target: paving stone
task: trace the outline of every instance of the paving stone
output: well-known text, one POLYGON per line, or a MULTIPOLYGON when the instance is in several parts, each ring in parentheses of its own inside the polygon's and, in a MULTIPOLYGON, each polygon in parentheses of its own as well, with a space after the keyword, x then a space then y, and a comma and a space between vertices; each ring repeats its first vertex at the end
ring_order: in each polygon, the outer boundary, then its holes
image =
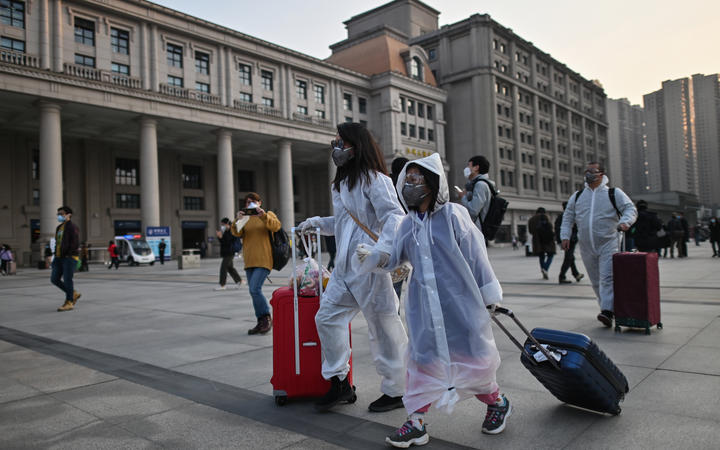
MULTIPOLYGON (((710 347, 694 345, 687 345, 680 349, 659 367, 663 369, 674 370, 680 372, 689 372, 720 376, 720 364, 717 363, 720 361, 720 347, 710 347)), ((720 378, 717 382, 720 383, 720 378)))

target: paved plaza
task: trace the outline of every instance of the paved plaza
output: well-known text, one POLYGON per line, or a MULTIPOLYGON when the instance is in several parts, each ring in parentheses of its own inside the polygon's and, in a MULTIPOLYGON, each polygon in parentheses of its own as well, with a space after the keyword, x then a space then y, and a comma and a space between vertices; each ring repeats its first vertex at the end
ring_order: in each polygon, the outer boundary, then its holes
MULTIPOLYGON (((384 448, 384 437, 405 420, 404 409, 381 414, 368 412, 367 405, 379 395, 379 378, 371 361, 365 321, 360 314, 352 323, 354 372, 358 401, 325 414, 314 413, 311 402, 295 401, 278 408, 272 398, 272 336, 248 336, 255 319, 246 285, 239 290, 214 291, 220 260, 204 260, 199 269, 177 270, 177 263, 112 270, 93 265, 90 272, 76 274, 76 287, 83 295, 73 312, 56 313, 64 297, 49 281, 49 271, 21 268, 16 276, 0 278, 0 448, 132 449, 137 448, 308 448, 384 448)), ((720 260, 710 257, 709 244, 689 245, 690 258, 660 260, 663 329, 646 336, 643 331, 612 332, 594 319, 598 311, 588 280, 561 286, 556 282, 562 255, 557 255, 548 281, 542 281, 537 260, 507 247, 490 249, 490 257, 505 292, 505 302, 527 326, 571 330, 589 335, 617 363, 631 384, 620 416, 603 416, 563 405, 550 394, 520 365, 519 352, 494 324, 495 337, 503 360, 497 380, 516 408, 503 435, 487 436, 479 432, 486 407, 473 399, 458 404, 452 417, 431 411, 428 416, 430 442, 425 448, 533 449, 538 448, 660 448, 717 449, 720 436, 720 260)), ((266 295, 288 282, 289 268, 272 274, 265 288, 266 295)))

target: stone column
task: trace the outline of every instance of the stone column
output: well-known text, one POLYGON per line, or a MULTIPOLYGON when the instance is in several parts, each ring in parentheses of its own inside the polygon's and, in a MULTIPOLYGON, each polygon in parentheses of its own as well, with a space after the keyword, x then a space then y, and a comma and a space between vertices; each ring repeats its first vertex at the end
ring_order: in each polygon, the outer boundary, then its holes
POLYGON ((40 28, 40 67, 45 70, 50 70, 51 66, 50 45, 50 29, 49 25, 50 21, 50 15, 48 3, 48 0, 40 0, 39 8, 40 10, 39 20, 40 28))
POLYGON ((233 174, 232 143, 232 131, 225 129, 221 129, 216 132, 217 138, 217 179, 218 201, 218 214, 219 218, 227 217, 232 220, 235 213, 233 174))
POLYGON ((278 184, 279 200, 280 206, 279 211, 283 229, 288 230, 295 225, 294 212, 294 203, 293 180, 292 162, 291 141, 283 139, 278 142, 278 184))
POLYGON ((53 237, 58 223, 56 219, 57 208, 63 204, 62 155, 61 132, 61 109, 58 104, 43 101, 39 102, 40 112, 39 151, 40 187, 40 222, 41 238, 44 241, 53 237))
POLYGON ((157 152, 157 120, 143 116, 140 121, 140 163, 141 211, 142 227, 155 226, 160 226, 159 189, 158 157, 157 152))
POLYGON ((54 0, 53 23, 53 36, 52 40, 53 44, 53 69, 57 72, 63 72, 64 68, 63 63, 63 25, 62 0, 54 0))

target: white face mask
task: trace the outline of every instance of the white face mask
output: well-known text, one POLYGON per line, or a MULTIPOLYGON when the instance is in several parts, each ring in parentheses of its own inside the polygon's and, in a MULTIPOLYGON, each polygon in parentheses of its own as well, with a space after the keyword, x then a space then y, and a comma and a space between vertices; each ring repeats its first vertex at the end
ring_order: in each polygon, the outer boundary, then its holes
POLYGON ((226 232, 227 227, 224 225, 223 224, 220 228, 222 229, 220 230, 224 232, 225 230, 226 232))
POLYGON ((469 167, 465 167, 463 171, 464 176, 467 178, 469 178, 470 177, 472 173, 470 168, 469 167))
POLYGON ((254 209, 259 207, 258 203, 252 202, 246 207, 249 209, 254 209))

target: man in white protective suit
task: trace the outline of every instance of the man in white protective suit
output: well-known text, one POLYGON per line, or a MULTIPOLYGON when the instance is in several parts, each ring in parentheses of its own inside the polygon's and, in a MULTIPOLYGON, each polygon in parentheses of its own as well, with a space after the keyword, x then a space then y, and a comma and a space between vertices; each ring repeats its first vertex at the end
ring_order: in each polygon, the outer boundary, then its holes
POLYGON ((315 318, 323 354, 322 376, 332 382, 328 393, 314 405, 318 411, 327 411, 340 402, 348 401, 355 396, 347 377, 351 352, 349 330, 349 323, 360 310, 367 321, 371 353, 378 373, 381 377, 381 397, 369 405, 369 411, 380 412, 403 407, 402 398, 404 387, 407 335, 398 313, 399 301, 394 291, 390 274, 359 273, 352 265, 352 254, 359 243, 373 244, 389 253, 398 226, 405 214, 399 203, 397 193, 388 175, 381 150, 365 126, 358 123, 343 123, 337 126, 338 134, 332 144, 332 157, 338 169, 331 189, 334 212, 333 216, 308 218, 298 226, 302 230, 320 228, 322 234, 335 236, 337 249, 334 269, 320 301, 320 308, 315 318), (357 222, 378 236, 377 244, 357 222))
POLYGON ((576 192, 569 198, 563 218, 560 236, 563 250, 569 249, 573 223, 577 224, 578 242, 582 259, 587 271, 601 311, 596 318, 607 327, 612 327, 614 314, 613 267, 612 256, 619 251, 619 231, 626 232, 637 218, 637 210, 631 200, 620 188, 608 188, 609 179, 605 174, 604 167, 596 162, 589 162, 585 174, 585 189, 576 192))

